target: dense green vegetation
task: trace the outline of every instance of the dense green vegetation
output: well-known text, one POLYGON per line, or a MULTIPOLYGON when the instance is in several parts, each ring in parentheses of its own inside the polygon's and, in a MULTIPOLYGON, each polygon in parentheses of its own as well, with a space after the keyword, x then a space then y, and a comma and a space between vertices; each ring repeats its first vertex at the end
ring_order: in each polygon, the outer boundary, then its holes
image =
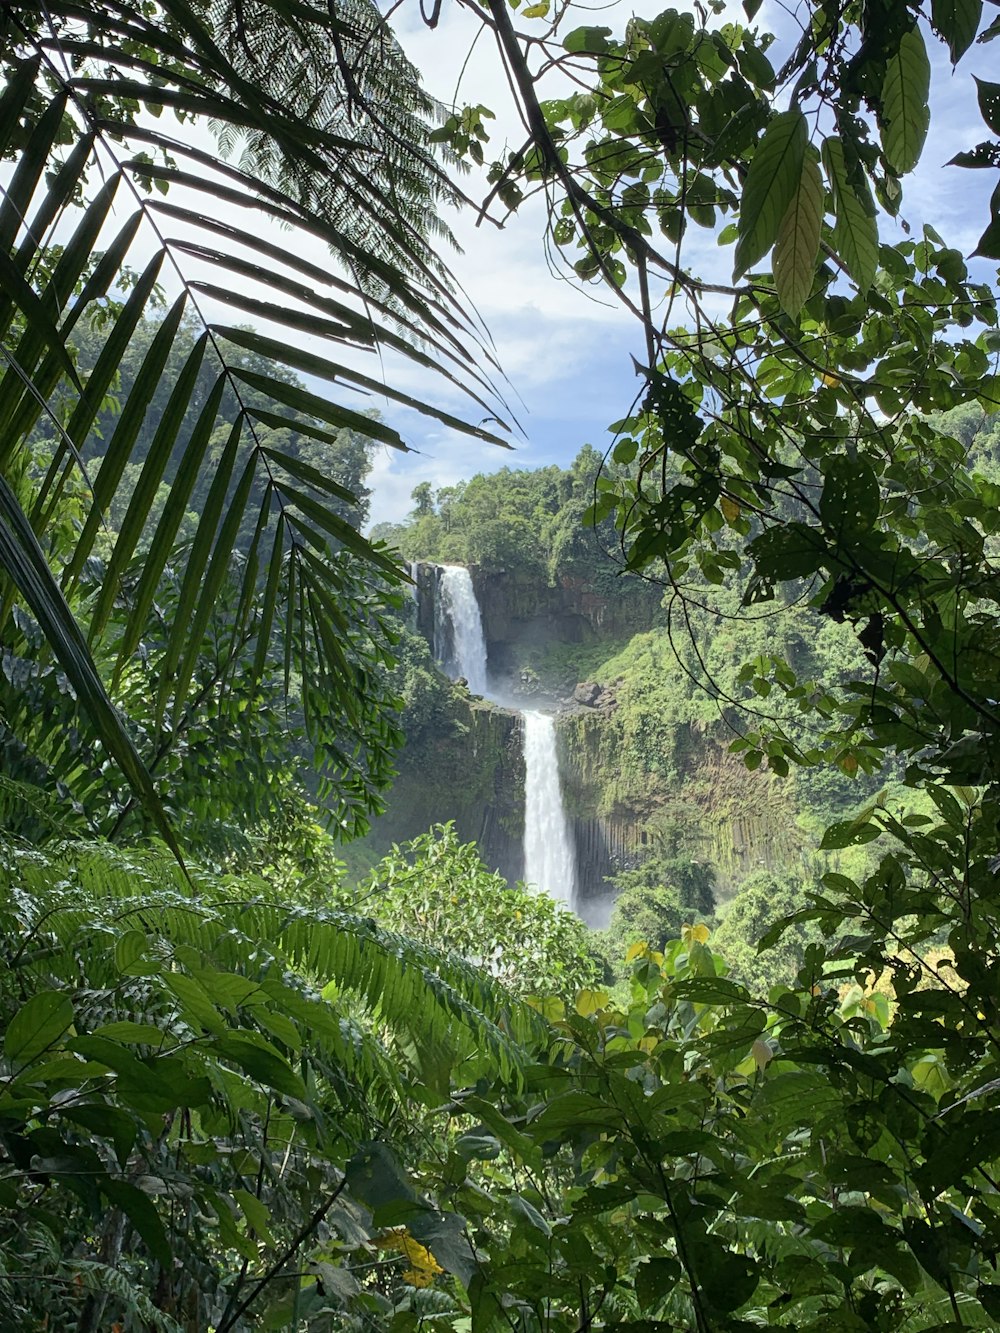
MULTIPOLYGON (((399 446, 397 431, 355 406, 363 353, 390 348, 427 373, 427 402, 385 385, 387 398, 489 439, 431 401, 433 369, 463 388, 472 418, 500 428, 490 353, 438 257, 456 152, 484 162, 486 108, 439 115, 369 0, 91 0, 0 6, 3 301, 0 394, 0 1323, 12 1329, 514 1333, 995 1328, 1000 1317, 998 1177, 1000 769, 997 422, 995 287, 930 228, 893 229, 931 114, 929 42, 959 63, 985 24, 981 4, 811 7, 790 41, 705 11, 549 33, 547 6, 483 6, 531 141, 490 166, 490 207, 547 192, 551 243, 639 318, 646 392, 613 430, 611 457, 415 496, 415 521, 393 537, 409 556, 467 561, 520 587, 637 599, 609 634, 524 660, 549 689, 583 666, 615 696, 563 737, 586 777, 623 751, 612 803, 649 799, 650 855, 621 878, 620 910, 602 940, 546 901, 504 886, 447 825, 424 830, 359 875, 337 853, 380 806, 403 721, 415 743, 490 739, 491 715, 443 683, 419 637, 400 632, 402 573, 385 548, 361 535, 366 439, 399 446), (807 792, 818 857, 802 868, 755 866, 722 917, 720 862, 692 847, 691 805, 711 806, 719 787, 689 762, 699 748, 748 783, 709 814, 732 836, 771 803, 774 824, 807 792), (733 284, 701 280, 681 253, 693 225, 735 247, 733 284), (681 777, 688 800, 671 808, 654 784, 681 777)), ((994 194, 977 252, 1000 256, 1000 199, 994 194)), ((959 156, 961 166, 995 171, 1000 145, 993 139, 959 156)), ((1000 85, 978 84, 988 131, 1000 135, 1000 85)))

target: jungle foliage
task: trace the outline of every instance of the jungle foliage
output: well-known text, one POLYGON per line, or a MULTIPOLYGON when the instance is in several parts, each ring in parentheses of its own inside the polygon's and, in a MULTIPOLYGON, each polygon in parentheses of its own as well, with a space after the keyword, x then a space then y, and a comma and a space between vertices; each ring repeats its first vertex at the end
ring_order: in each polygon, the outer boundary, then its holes
MULTIPOLYGON (((774 654, 752 662, 745 684, 813 718, 819 739, 764 718, 734 744, 751 764, 875 774, 895 755, 928 813, 901 812, 881 794, 825 831, 824 850, 869 849, 863 872, 829 871, 794 921, 770 928, 761 949, 802 927, 799 975, 765 996, 733 979, 698 924, 661 950, 635 942, 625 994, 536 995, 530 1005, 467 960, 317 899, 324 876, 299 886, 287 863, 258 878, 253 845, 235 877, 183 866, 141 829, 131 850, 112 846, 87 821, 108 768, 125 775, 150 824, 181 853, 185 810, 167 810, 149 766, 188 708, 247 692, 219 733, 232 740, 263 690, 301 711, 350 826, 377 798, 395 731, 379 683, 391 646, 378 621, 397 568, 338 511, 348 492, 257 430, 264 425, 324 442, 343 427, 397 445, 392 428, 290 382, 280 369, 366 386, 353 361, 304 351, 297 334, 395 351, 458 377, 493 417, 487 358, 436 257, 436 204, 454 192, 429 146, 433 136, 482 160, 481 117, 460 112, 432 131, 430 106, 376 9, 292 0, 51 0, 45 7, 14 2, 0 8, 4 361, 0 390, 0 623, 26 680, 12 675, 5 724, 39 758, 41 782, 3 780, 0 1139, 0 1316, 16 1328, 419 1330, 581 1333, 585 1330, 913 1330, 997 1326, 998 1205, 1000 721, 996 713, 996 481, 965 466, 966 415, 953 431, 929 413, 996 406, 994 289, 930 228, 896 241, 889 228, 926 135, 933 42, 959 62, 984 26, 981 4, 812 7, 776 69, 769 35, 704 10, 632 22, 621 36, 593 26, 521 44, 505 0, 485 2, 532 137, 494 170, 495 196, 508 208, 538 184, 553 194, 552 239, 638 315, 647 352, 645 397, 622 421, 591 518, 614 527, 625 563, 664 576, 678 605, 734 574, 741 616, 797 599, 858 637, 861 671, 819 693, 774 654), (168 267, 178 287, 110 432, 95 450, 92 429, 168 267), (687 227, 716 223, 734 250, 734 285, 703 282, 680 262, 687 227), (135 444, 188 308, 207 312, 143 459, 135 444), (175 545, 228 389, 239 403, 189 545, 175 545), (338 269, 262 238, 257 212, 328 243, 338 269), (568 62, 586 90, 542 101, 525 51, 549 69, 568 62), (106 340, 85 379, 72 356, 74 328, 97 308, 106 340), (148 650, 159 674, 144 715, 120 710, 148 650), (131 495, 93 585, 86 575, 125 475, 131 495), (216 320, 208 296, 280 326, 281 340, 216 320), (59 708, 33 710, 31 664, 64 676, 59 708), (180 445, 203 363, 218 373, 180 445), (226 362, 232 345, 276 362, 270 374, 226 362), (137 277, 128 266, 140 229, 156 243, 137 277), (160 483, 170 487, 154 532, 135 561, 160 483), (204 655, 224 664, 198 695, 204 655), (246 212, 232 225, 214 215, 218 201, 246 212)), ((387 911, 427 913, 406 891, 414 849, 390 866, 387 911)), ((480 876, 463 850, 440 836, 414 853, 480 876)), ((997 168, 993 140, 962 154, 963 167, 997 168)), ((979 106, 999 134, 997 85, 980 82, 979 106)), ((977 248, 997 258, 997 195, 977 248)), ((556 957, 572 959, 573 933, 552 917, 556 957)))

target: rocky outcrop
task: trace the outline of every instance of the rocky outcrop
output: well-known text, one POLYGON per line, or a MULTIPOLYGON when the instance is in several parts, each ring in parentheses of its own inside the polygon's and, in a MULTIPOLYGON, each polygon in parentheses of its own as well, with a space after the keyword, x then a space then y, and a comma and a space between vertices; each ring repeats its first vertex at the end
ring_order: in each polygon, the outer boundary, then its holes
POLYGON ((747 769, 712 729, 690 723, 676 724, 672 752, 659 772, 628 773, 625 766, 636 762, 619 748, 613 714, 589 706, 562 713, 559 720, 560 768, 564 798, 572 818, 577 852, 577 886, 582 906, 608 898, 607 879, 623 870, 634 869, 652 854, 671 854, 680 846, 692 859, 713 866, 719 900, 730 898, 744 877, 759 869, 785 869, 802 862, 806 838, 797 821, 794 781, 747 769))
POLYGON ((418 745, 404 747, 397 760, 399 773, 387 795, 387 812, 373 821, 370 831, 360 843, 350 844, 357 863, 350 868, 360 874, 396 844, 426 831, 432 824, 454 821, 460 840, 477 842, 484 862, 512 883, 523 877, 524 770, 518 714, 473 697, 456 688, 452 726, 431 737, 424 736, 418 745))
POLYGON ((581 682, 574 689, 569 702, 580 707, 602 711, 612 711, 617 705, 617 694, 613 687, 603 686, 595 682, 581 682))

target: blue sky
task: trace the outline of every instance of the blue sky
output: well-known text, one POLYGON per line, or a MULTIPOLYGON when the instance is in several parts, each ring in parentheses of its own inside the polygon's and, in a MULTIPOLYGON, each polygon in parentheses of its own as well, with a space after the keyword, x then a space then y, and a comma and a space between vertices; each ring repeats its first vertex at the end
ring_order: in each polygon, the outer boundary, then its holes
MULTIPOLYGON (((550 275, 543 252, 544 217, 541 207, 530 204, 501 232, 491 227, 475 228, 468 212, 452 221, 463 251, 450 266, 488 325, 510 384, 508 398, 524 425, 527 438, 514 438, 515 453, 476 443, 411 414, 384 407, 384 415, 404 432, 416 451, 408 456, 389 451, 375 458, 372 520, 399 519, 408 511, 411 488, 424 479, 437 486, 504 465, 533 466, 569 462, 585 442, 603 448, 607 424, 625 413, 637 388, 631 357, 642 353, 636 325, 615 306, 596 302, 550 275)), ((920 166, 907 182, 902 214, 915 224, 929 222, 967 255, 974 248, 985 222, 996 173, 945 167, 949 157, 989 135, 978 113, 972 75, 990 79, 999 44, 973 47, 953 74, 944 47, 928 38, 932 59, 932 128, 920 166)), ((446 3, 436 31, 423 27, 416 4, 397 10, 400 39, 422 71, 429 91, 446 102, 454 101, 456 80, 476 27, 474 16, 446 3)), ((516 141, 518 127, 488 34, 483 35, 469 63, 456 101, 483 103, 496 110, 495 134, 486 157, 498 156, 507 135, 516 141)), ((732 250, 720 250, 709 233, 697 234, 687 243, 684 263, 703 276, 730 279, 732 250)), ((577 22, 596 22, 619 29, 634 10, 630 4, 581 10, 577 22)), ((755 21, 761 28, 789 32, 788 17, 765 2, 755 21)), ((996 278, 996 266, 979 265, 983 279, 996 278)), ((475 175, 466 179, 465 189, 477 195, 475 175)), ((663 5, 643 5, 642 13, 656 13, 663 5)), ((446 397, 453 411, 460 401, 446 397)))

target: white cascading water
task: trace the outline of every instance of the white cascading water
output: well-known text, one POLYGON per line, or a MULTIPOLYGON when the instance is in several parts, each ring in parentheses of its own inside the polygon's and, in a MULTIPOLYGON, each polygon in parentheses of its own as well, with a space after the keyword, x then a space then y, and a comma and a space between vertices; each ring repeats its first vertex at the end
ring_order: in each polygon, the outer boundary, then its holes
POLYGON ((441 566, 438 604, 446 614, 451 626, 451 652, 446 656, 444 642, 435 645, 435 653, 443 662, 448 673, 456 677, 464 677, 472 694, 485 695, 487 687, 487 653, 480 612, 469 570, 462 566, 446 566, 441 566))
POLYGON ((525 776, 524 880, 571 908, 575 894, 575 856, 572 837, 563 804, 559 774, 554 717, 532 709, 523 713, 525 776))
MULTIPOLYGON (((525 784, 524 880, 570 908, 575 897, 575 854, 571 831, 563 805, 559 774, 554 717, 536 710, 523 712, 525 784)), ((470 691, 506 703, 501 697, 489 695, 487 684, 487 651, 479 606, 469 570, 462 566, 441 566, 435 603, 434 654, 452 678, 466 677, 470 691)))

